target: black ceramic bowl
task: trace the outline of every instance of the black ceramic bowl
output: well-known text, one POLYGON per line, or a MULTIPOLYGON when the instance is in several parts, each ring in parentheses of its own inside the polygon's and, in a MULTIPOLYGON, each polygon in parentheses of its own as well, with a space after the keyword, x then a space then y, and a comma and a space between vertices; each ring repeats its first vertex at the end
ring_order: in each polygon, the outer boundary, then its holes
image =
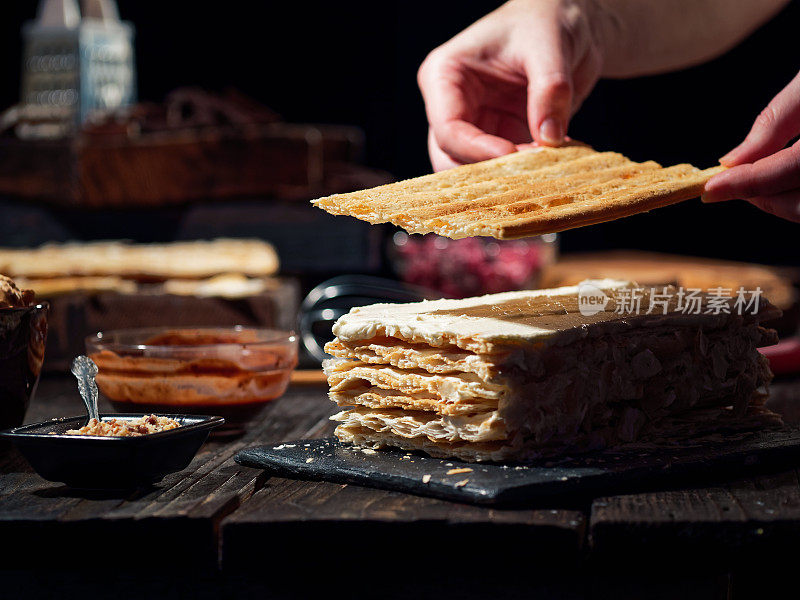
POLYGON ((0 430, 20 425, 23 421, 31 398, 36 388, 43 361, 47 331, 47 314, 49 307, 47 302, 24 308, 0 308, 0 430))
MULTIPOLYGON (((81 428, 87 421, 86 416, 61 418, 14 428, 0 433, 0 436, 13 442, 35 470, 45 479, 65 483, 71 487, 94 489, 128 489, 149 485, 159 481, 167 474, 184 469, 207 438, 210 430, 225 423, 223 417, 198 415, 158 414, 178 420, 182 427, 147 435, 126 437, 67 435, 65 430, 81 428)), ((101 419, 131 420, 141 418, 142 414, 101 414, 101 419)))

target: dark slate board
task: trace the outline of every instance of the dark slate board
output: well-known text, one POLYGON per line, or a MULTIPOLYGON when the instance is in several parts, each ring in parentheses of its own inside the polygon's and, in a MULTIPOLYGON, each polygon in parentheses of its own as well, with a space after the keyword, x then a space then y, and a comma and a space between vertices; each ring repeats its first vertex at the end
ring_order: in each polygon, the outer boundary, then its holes
POLYGON ((334 438, 303 440, 241 450, 234 459, 242 465, 264 469, 269 473, 281 477, 362 485, 469 503, 492 505, 517 505, 555 496, 608 494, 639 488, 647 484, 675 483, 698 476, 706 483, 721 476, 796 465, 800 459, 800 429, 785 429, 756 433, 741 439, 706 441, 690 447, 625 447, 585 456, 563 458, 526 465, 477 464, 436 458, 396 450, 368 451, 341 444, 334 438), (471 472, 447 475, 447 470, 470 467, 471 472), (431 475, 428 483, 423 482, 424 475, 431 475))

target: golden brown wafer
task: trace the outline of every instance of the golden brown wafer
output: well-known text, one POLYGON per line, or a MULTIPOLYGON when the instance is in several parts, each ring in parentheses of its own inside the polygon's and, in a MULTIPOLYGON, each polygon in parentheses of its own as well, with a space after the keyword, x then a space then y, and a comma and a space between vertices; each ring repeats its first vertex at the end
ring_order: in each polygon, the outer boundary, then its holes
POLYGON ((696 197, 700 194, 706 181, 725 168, 720 166, 704 170, 685 164, 664 168, 652 161, 637 163, 615 152, 597 152, 586 146, 572 145, 558 148, 540 148, 521 152, 363 191, 330 196, 313 201, 315 205, 333 214, 352 216, 373 223, 388 222, 402 227, 412 233, 435 233, 453 238, 480 236, 510 239, 558 231, 621 218, 696 197))
POLYGON ((158 280, 171 279, 202 279, 228 273, 237 273, 253 277, 264 277, 275 274, 279 267, 278 256, 273 246, 261 240, 220 238, 213 240, 181 241, 164 244, 140 244, 116 241, 53 243, 34 248, 0 248, 0 272, 35 279, 71 276, 78 277, 119 277, 127 279, 158 280))

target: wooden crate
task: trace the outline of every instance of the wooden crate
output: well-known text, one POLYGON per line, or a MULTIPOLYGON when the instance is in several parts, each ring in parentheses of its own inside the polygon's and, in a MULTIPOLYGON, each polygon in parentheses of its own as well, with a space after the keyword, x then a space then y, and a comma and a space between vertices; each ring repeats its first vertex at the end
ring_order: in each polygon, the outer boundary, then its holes
POLYGON ((63 206, 103 208, 166 206, 200 200, 240 197, 264 197, 306 199, 352 188, 354 182, 366 178, 368 183, 388 181, 388 176, 353 164, 363 146, 363 134, 355 127, 271 123, 238 128, 217 126, 149 132, 135 135, 117 134, 83 134, 67 140, 35 141, 0 138, 0 194, 44 201, 63 206))

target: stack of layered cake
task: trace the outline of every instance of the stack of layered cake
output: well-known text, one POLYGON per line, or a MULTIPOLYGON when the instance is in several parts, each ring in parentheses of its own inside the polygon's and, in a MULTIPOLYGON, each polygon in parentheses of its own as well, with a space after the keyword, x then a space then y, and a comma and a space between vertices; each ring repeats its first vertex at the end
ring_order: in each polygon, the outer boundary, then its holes
POLYGON ((597 449, 634 441, 677 439, 723 430, 739 430, 780 424, 780 419, 764 407, 764 388, 772 376, 757 347, 777 342, 774 331, 759 326, 781 312, 762 298, 745 306, 735 304, 735 299, 710 301, 688 311, 676 289, 638 290, 632 282, 605 280, 557 289, 511 292, 461 300, 441 300, 407 304, 380 304, 353 309, 333 326, 336 338, 325 347, 334 358, 324 363, 332 400, 345 409, 332 418, 340 423, 335 432, 340 440, 371 448, 394 447, 467 460, 525 460, 555 454, 597 449), (637 298, 636 304, 627 305, 625 298, 637 298))

